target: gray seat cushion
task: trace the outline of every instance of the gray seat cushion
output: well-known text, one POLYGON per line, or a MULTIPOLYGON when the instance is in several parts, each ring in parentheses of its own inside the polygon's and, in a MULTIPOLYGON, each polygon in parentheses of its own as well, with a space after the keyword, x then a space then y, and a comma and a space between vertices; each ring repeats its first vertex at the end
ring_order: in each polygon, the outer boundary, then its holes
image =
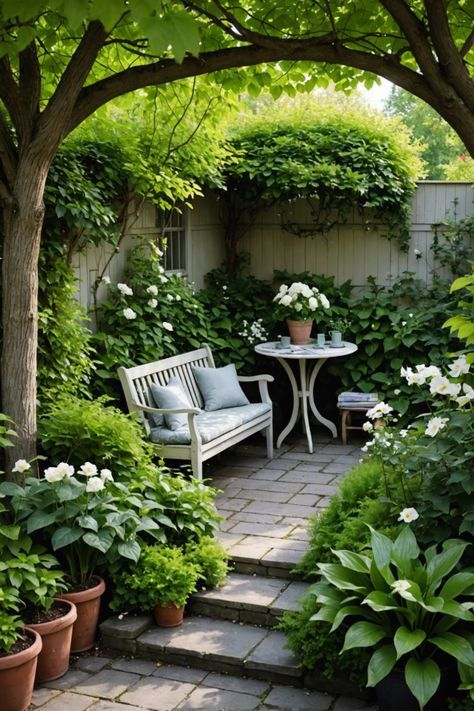
MULTIPOLYGON (((207 443, 225 433, 230 432, 238 427, 251 421, 258 417, 267 413, 271 410, 271 405, 264 403, 255 403, 247 405, 210 412, 204 412, 195 416, 195 422, 198 430, 201 435, 203 443, 207 443)), ((174 430, 163 427, 158 427, 151 429, 150 436, 151 441, 158 444, 191 444, 190 428, 186 425, 174 430)))

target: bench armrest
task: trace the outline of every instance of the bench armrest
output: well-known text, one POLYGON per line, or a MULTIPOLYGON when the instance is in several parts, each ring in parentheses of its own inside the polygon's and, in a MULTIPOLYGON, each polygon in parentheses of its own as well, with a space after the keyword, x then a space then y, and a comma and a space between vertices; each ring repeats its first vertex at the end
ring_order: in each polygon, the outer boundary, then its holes
MULTIPOLYGON (((195 420, 195 416, 201 413, 201 410, 197 408, 177 408, 165 409, 155 408, 143 405, 135 401, 131 401, 134 407, 140 410, 154 414, 160 414, 164 415, 172 413, 180 413, 187 414, 188 418, 188 424, 190 431, 192 443, 199 446, 201 445, 201 436, 196 426, 195 420)), ((149 423, 146 421, 146 427, 149 428, 149 423)), ((147 429, 147 433, 149 433, 149 429, 147 429)))
POLYGON ((259 374, 261 375, 249 376, 238 376, 239 382, 258 382, 258 384, 261 401, 270 405, 273 405, 268 391, 268 383, 273 382, 275 377, 267 374, 259 374))

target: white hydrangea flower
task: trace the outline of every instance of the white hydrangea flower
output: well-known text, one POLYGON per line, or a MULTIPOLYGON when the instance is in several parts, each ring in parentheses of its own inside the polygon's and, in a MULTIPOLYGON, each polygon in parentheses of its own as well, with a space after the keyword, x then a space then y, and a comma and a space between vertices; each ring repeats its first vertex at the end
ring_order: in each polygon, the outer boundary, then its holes
POLYGON ((467 361, 465 355, 461 355, 449 365, 449 373, 451 376, 456 378, 468 373, 470 369, 470 365, 467 361))
POLYGON ((172 324, 166 321, 162 323, 164 329, 171 332, 172 331, 174 330, 172 324))
POLYGON ((319 297, 321 304, 324 307, 322 308, 329 309, 330 307, 330 303, 328 299, 324 294, 320 294, 320 297, 319 297))
POLYGON ((177 302, 181 301, 181 297, 178 293, 175 297, 175 299, 177 302))
POLYGON ((149 299, 147 303, 151 308, 155 308, 158 306, 158 302, 157 299, 153 298, 151 299, 149 299))
POLYGON ((317 299, 313 296, 309 298, 308 302, 309 308, 313 311, 317 309, 318 304, 317 299))
POLYGON ((168 278, 163 274, 161 274, 160 273, 159 278, 161 282, 162 283, 166 283, 168 282, 168 278))
POLYGON ((167 300, 171 302, 175 301, 174 300, 174 296, 172 294, 168 293, 166 296, 167 300))
POLYGON ((21 473, 23 473, 31 469, 31 466, 27 460, 23 459, 20 459, 15 462, 14 468, 13 466, 12 472, 21 473))
POLYGON ((445 428, 449 419, 444 417, 435 416, 430 419, 427 424, 425 431, 426 436, 435 437, 439 432, 439 431, 445 428))
POLYGON ((151 285, 147 287, 146 292, 152 295, 153 296, 157 296, 158 294, 158 287, 155 285, 151 285))
POLYGON ((104 489, 105 487, 105 483, 103 479, 97 476, 93 476, 88 479, 86 487, 86 491, 89 493, 94 493, 104 489))
POLYGON ((102 282, 107 285, 109 285, 111 284, 111 280, 109 276, 108 277, 107 275, 102 277, 102 282))
POLYGON ((133 296, 133 290, 127 284, 123 283, 118 283, 117 285, 117 289, 124 295, 129 296, 133 296))
POLYGON ((284 306, 289 306, 292 302, 292 296, 289 294, 285 293, 281 298, 280 300, 280 304, 284 306))
POLYGON ((129 308, 125 308, 123 311, 123 316, 128 320, 132 320, 136 319, 137 315, 135 311, 133 309, 129 308))
POLYGON ((85 462, 79 469, 80 473, 87 477, 97 476, 97 466, 94 464, 89 462, 85 462))
POLYGON ((106 468, 100 470, 100 477, 104 482, 109 481, 113 482, 114 481, 113 476, 110 470, 106 468))
POLYGON ((378 403, 372 408, 368 410, 366 416, 370 419, 378 419, 390 414, 394 410, 391 406, 382 401, 378 403))
POLYGON ((364 422, 362 426, 362 429, 366 432, 370 433, 373 432, 374 428, 372 423, 370 422, 364 422))
POLYGON ((402 510, 399 514, 398 521, 402 521, 406 523, 409 523, 419 518, 419 514, 415 508, 410 507, 402 510))

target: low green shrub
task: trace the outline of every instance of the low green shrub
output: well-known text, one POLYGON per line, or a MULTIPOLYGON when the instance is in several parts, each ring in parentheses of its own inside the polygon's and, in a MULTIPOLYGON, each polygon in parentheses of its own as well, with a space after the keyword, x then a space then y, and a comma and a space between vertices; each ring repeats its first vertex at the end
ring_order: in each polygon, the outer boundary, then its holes
MULTIPOLYGON (((390 501, 383 501, 386 491, 380 463, 375 459, 367 459, 352 469, 340 484, 339 493, 332 498, 327 509, 311 519, 309 548, 303 559, 295 569, 310 581, 316 579, 316 567, 318 562, 335 562, 332 550, 347 547, 360 551, 370 542, 370 532, 367 523, 389 534, 397 528, 389 523, 393 506, 390 501)), ((344 633, 339 630, 330 635, 328 626, 316 624, 311 618, 318 610, 314 597, 306 597, 300 611, 285 613, 279 627, 288 636, 288 647, 300 657, 302 665, 308 669, 318 668, 329 679, 337 673, 346 673, 351 681, 363 688, 365 684, 365 672, 370 655, 363 650, 350 651, 342 657, 338 655, 343 643, 344 633)), ((394 487, 396 480, 394 475, 393 479, 394 487)))
POLYGON ((161 512, 159 518, 162 528, 160 540, 170 546, 183 546, 191 542, 198 542, 206 536, 212 536, 222 519, 219 515, 215 506, 215 498, 218 491, 204 482, 192 478, 187 480, 182 474, 171 471, 164 467, 160 467, 150 471, 145 479, 141 480, 129 481, 128 485, 132 491, 136 488, 146 493, 147 498, 156 500, 161 512))
POLYGON ((193 564, 197 565, 199 572, 198 584, 200 588, 217 587, 223 584, 228 572, 229 568, 228 564, 229 556, 224 547, 218 540, 209 536, 205 536, 200 541, 188 543, 185 547, 186 558, 193 564))
POLYGON ((147 613, 158 603, 163 604, 172 603, 177 607, 182 607, 191 593, 195 590, 199 574, 199 570, 196 564, 191 563, 181 548, 177 547, 164 548, 163 546, 144 546, 142 550, 138 561, 131 569, 123 571, 114 577, 114 595, 110 605, 111 609, 118 612, 133 611, 147 613))
POLYGON ((124 414, 118 408, 108 404, 108 397, 103 397, 91 400, 70 397, 53 403, 49 406, 39 419, 38 426, 39 439, 42 449, 50 461, 66 461, 76 467, 92 458, 97 467, 113 469, 114 476, 121 480, 135 479, 145 475, 149 468, 153 466, 152 457, 152 447, 143 436, 143 429, 133 416, 124 414))
POLYGON ((367 523, 389 534, 394 527, 386 524, 393 505, 389 502, 381 499, 387 495, 380 462, 375 459, 368 459, 353 468, 341 482, 338 494, 332 498, 327 509, 310 520, 310 531, 309 550, 295 569, 306 577, 312 578, 317 562, 329 562, 334 560, 331 550, 347 547, 353 547, 357 550, 362 550, 368 543, 370 538, 367 523))

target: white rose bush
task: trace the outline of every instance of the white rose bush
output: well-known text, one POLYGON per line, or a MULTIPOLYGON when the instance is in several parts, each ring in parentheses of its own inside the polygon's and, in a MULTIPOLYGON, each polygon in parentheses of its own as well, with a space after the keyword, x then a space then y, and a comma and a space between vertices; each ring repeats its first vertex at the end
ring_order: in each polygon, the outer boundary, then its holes
MULTIPOLYGON (((416 499, 420 517, 417 526, 418 533, 427 540, 443 540, 450 536, 474 536, 474 383, 469 358, 463 353, 452 358, 444 367, 422 364, 412 367, 401 367, 401 375, 413 390, 413 400, 420 400, 423 393, 428 400, 431 410, 416 418, 407 428, 400 430, 396 427, 396 414, 390 406, 382 402, 367 412, 368 421, 363 428, 373 436, 361 449, 369 456, 374 456, 380 461, 383 476, 387 477, 387 470, 397 471, 400 486, 397 498, 403 497, 402 503, 406 506, 416 499)), ((393 498, 394 492, 387 489, 387 497, 393 498)))
MULTIPOLYGON (((124 558, 137 562, 140 554, 139 533, 147 532, 153 540, 160 538, 161 527, 152 514, 160 505, 136 491, 131 496, 128 487, 114 480, 113 473, 108 469, 99 469, 94 463, 86 462, 76 469, 65 461, 53 466, 48 466, 40 477, 27 476, 24 487, 8 482, 0 483, 0 494, 10 498, 10 508, 14 515, 16 524, 20 524, 28 534, 40 539, 57 556, 66 575, 69 590, 80 590, 88 587, 94 574, 101 565, 106 563, 110 572, 124 558)), ((25 460, 18 460, 14 469, 28 475, 31 465, 25 460)))
POLYGON ((318 311, 322 309, 326 310, 330 308, 330 303, 326 296, 317 289, 301 282, 294 282, 289 286, 283 283, 273 300, 277 305, 277 309, 278 315, 282 318, 300 321, 314 319, 318 311))

